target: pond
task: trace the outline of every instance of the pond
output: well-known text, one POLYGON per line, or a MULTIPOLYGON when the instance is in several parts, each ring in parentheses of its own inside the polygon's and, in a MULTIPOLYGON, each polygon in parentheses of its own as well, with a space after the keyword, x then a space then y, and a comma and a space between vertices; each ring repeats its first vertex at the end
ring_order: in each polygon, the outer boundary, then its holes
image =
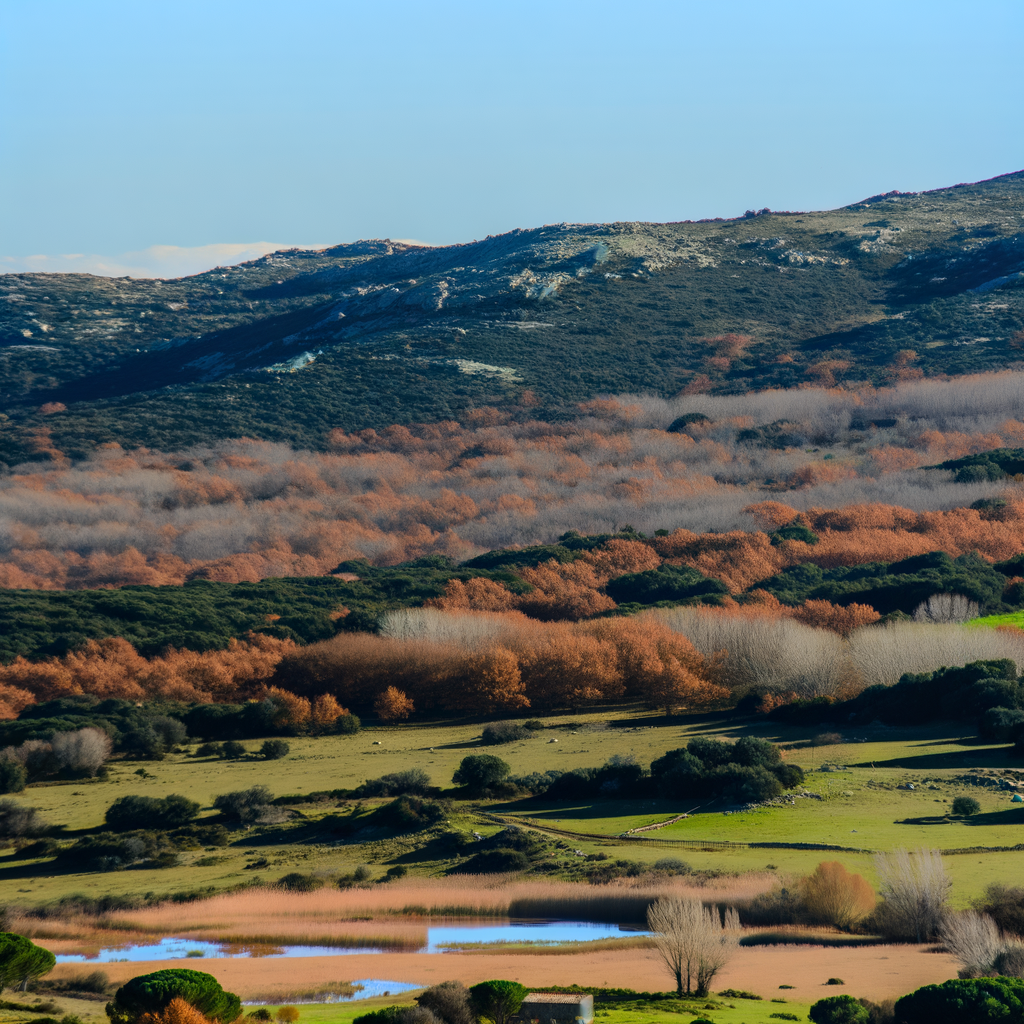
POLYGON ((306 957, 405 952, 442 953, 451 948, 468 944, 517 943, 550 944, 649 934, 642 929, 614 924, 574 921, 527 921, 473 924, 428 926, 426 945, 417 948, 343 947, 324 945, 278 945, 263 943, 231 943, 175 937, 166 937, 153 943, 102 948, 97 955, 58 954, 57 963, 90 963, 143 962, 173 959, 202 959, 248 957, 306 957))

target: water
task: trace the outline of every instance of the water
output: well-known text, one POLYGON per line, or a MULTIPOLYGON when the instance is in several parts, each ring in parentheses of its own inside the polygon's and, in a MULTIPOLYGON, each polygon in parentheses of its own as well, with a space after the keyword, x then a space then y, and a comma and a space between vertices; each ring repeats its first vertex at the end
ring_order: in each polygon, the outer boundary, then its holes
MULTIPOLYGON (((360 990, 351 995, 322 995, 315 1001, 318 1003, 334 1003, 347 1002, 383 996, 394 996, 424 987, 420 984, 400 982, 383 979, 358 979, 351 984, 361 986, 360 990)), ((289 1001, 291 1005, 305 1005, 308 1001, 303 1000, 289 1001)), ((251 1002, 242 1002, 247 1006, 266 1005, 265 1003, 251 1002)))
POLYGON ((277 945, 262 943, 228 943, 167 936, 155 943, 103 948, 96 955, 58 954, 57 963, 82 963, 143 962, 174 959, 190 960, 197 968, 203 959, 250 957, 286 958, 293 957, 334 956, 396 952, 441 953, 452 946, 469 943, 525 942, 549 944, 620 937, 626 934, 644 935, 649 933, 613 924, 575 921, 571 922, 508 922, 500 924, 468 924, 427 928, 427 945, 418 948, 336 947, 321 945, 277 945))

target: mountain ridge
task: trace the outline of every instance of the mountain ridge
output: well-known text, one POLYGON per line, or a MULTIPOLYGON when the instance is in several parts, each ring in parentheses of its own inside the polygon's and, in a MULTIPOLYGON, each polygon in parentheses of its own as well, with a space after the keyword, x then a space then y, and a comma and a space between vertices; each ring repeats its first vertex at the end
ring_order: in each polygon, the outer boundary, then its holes
POLYGON ((482 405, 525 406, 533 416, 558 418, 589 399, 621 391, 670 396, 683 390, 734 393, 800 385, 851 386, 1020 366, 1024 341, 1024 171, 920 193, 887 192, 830 212, 750 211, 741 218, 663 223, 559 224, 518 230, 441 248, 385 240, 363 240, 318 250, 282 250, 251 262, 174 280, 106 278, 69 274, 0 274, 0 398, 7 419, 0 424, 0 458, 10 464, 59 451, 74 457, 106 442, 176 448, 218 438, 252 436, 318 449, 328 432, 461 417, 482 405))

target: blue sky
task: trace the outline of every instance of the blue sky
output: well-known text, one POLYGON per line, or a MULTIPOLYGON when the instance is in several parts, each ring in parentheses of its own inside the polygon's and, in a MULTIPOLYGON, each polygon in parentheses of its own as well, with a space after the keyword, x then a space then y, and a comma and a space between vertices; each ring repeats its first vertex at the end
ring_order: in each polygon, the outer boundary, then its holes
POLYGON ((943 2, 704 0, 700 2, 504 2, 348 2, 4 0, 0 11, 0 256, 143 253, 153 247, 333 243, 367 237, 413 238, 436 244, 469 240, 519 227, 562 221, 663 220, 740 215, 748 208, 813 209, 835 207, 890 188, 918 191, 1024 168, 1020 67, 1024 2, 993 0, 981 7, 943 2))

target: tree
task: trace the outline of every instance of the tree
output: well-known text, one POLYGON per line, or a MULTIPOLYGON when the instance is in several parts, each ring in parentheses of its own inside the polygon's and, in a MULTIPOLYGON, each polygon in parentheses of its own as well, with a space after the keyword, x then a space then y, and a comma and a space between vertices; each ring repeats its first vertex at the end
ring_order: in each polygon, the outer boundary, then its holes
POLYGON ((802 879, 800 887, 804 901, 811 915, 819 921, 846 930, 856 921, 871 911, 875 905, 875 895, 870 886, 862 876, 849 873, 839 861, 821 862, 812 874, 802 879))
POLYGON ((818 1001, 811 1006, 809 1014, 810 1020, 817 1024, 867 1024, 871 1019, 870 1011, 860 1001, 849 995, 844 994, 825 998, 818 1001))
POLYGON ((27 938, 16 933, 2 932, 0 936, 0 991, 9 985, 20 984, 21 990, 25 991, 30 980, 40 977, 52 970, 55 964, 55 956, 50 951, 36 945, 27 938))
POLYGON ((241 1015, 241 1004, 238 996, 224 990, 216 978, 209 974, 187 969, 167 969, 133 978, 117 990, 114 1000, 107 1004, 106 1011, 112 1024, 134 1024, 147 1014, 160 1014, 174 999, 181 999, 207 1018, 220 1024, 230 1024, 241 1015))
POLYGON ((727 928, 723 926, 716 909, 705 907, 699 899, 661 898, 648 908, 647 919, 649 929, 654 933, 654 942, 660 956, 675 979, 677 996, 690 995, 707 996, 714 978, 729 960, 736 941, 734 932, 738 927, 738 916, 734 910, 727 913, 727 928))
POLYGON ((511 766, 494 755, 485 754, 483 755, 470 755, 464 758, 455 772, 452 780, 456 785, 465 787, 475 792, 480 792, 511 775, 511 766))
POLYGON ((513 1015, 517 1014, 528 991, 525 987, 517 982, 502 980, 493 980, 480 983, 471 987, 469 991, 472 1003, 478 1014, 497 1024, 506 1024, 513 1015))
POLYGON ((936 934, 945 912, 952 883, 946 872, 940 851, 923 849, 912 855, 902 848, 891 852, 876 855, 875 862, 880 881, 879 892, 882 899, 879 916, 881 926, 889 936, 897 938, 911 938, 917 942, 926 941, 936 934))
POLYGON ((401 690, 393 686, 388 686, 377 698, 374 703, 374 710, 382 721, 390 722, 408 718, 414 709, 413 701, 401 690))
POLYGON ((36 808, 28 807, 12 799, 0 799, 0 838, 17 838, 23 836, 39 835, 49 827, 46 821, 39 814, 36 808))
POLYGON ((112 742, 110 736, 100 728, 88 727, 79 730, 55 733, 51 741, 52 751, 57 767, 78 773, 86 773, 93 776, 109 757, 112 750, 112 742))

